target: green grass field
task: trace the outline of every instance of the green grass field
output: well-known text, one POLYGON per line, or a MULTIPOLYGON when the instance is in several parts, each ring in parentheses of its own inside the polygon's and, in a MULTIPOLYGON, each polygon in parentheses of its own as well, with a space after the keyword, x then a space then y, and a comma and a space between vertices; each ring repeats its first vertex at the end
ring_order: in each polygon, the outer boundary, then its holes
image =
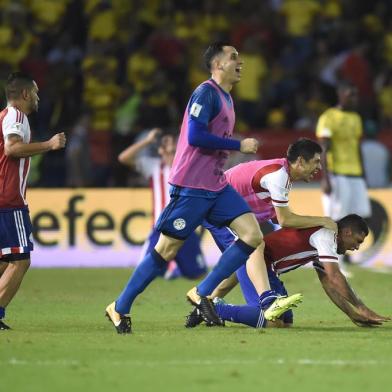
MULTIPOLYGON (((297 270, 284 277, 289 292, 300 291, 305 295, 304 302, 295 314, 295 327, 291 329, 254 330, 250 328, 232 324, 222 328, 208 328, 204 326, 191 330, 183 328, 184 317, 191 310, 184 299, 184 294, 193 283, 182 279, 170 282, 157 280, 135 304, 132 312, 134 335, 120 337, 103 316, 105 306, 116 296, 128 278, 129 271, 120 269, 40 270, 29 271, 19 293, 8 310, 7 320, 14 330, 0 332, 0 391, 125 391, 329 391, 364 391, 389 390, 392 379, 392 322, 381 327, 368 329, 356 327, 329 301, 312 270, 297 270)), ((355 275, 351 282, 355 290, 368 305, 383 314, 392 315, 391 276, 355 269, 355 275)), ((231 302, 242 302, 238 289, 226 298, 231 302)))

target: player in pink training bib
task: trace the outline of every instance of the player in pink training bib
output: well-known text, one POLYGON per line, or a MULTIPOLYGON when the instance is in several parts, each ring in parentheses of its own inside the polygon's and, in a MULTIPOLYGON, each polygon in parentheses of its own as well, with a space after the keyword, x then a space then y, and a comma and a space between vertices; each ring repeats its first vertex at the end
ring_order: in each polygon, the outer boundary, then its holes
MULTIPOLYGON (((308 228, 320 226, 337 231, 336 223, 329 217, 304 216, 293 213, 289 207, 289 194, 293 182, 300 181, 310 181, 321 168, 321 146, 316 142, 305 138, 301 138, 289 146, 286 158, 253 161, 240 164, 226 171, 226 176, 229 183, 246 201, 260 224, 272 219, 278 223, 281 227, 308 228)), ((260 264, 264 265, 263 247, 261 246, 251 255, 246 264, 249 276, 260 296, 263 291, 264 284, 263 277, 260 273, 260 264)), ((219 248, 223 251, 229 247, 235 239, 233 232, 226 227, 220 228, 206 221, 203 225, 210 231, 219 248)))
MULTIPOLYGON (((136 269, 118 298, 106 307, 106 314, 118 333, 127 334, 131 332, 130 310, 135 299, 161 272, 165 267, 166 263, 174 258, 185 240, 205 219, 218 226, 230 226, 238 235, 238 239, 222 255, 215 267, 198 286, 188 291, 187 299, 198 308, 209 325, 224 325, 217 315, 208 296, 221 281, 229 276, 240 266, 245 263, 249 256, 262 242, 262 234, 255 218, 244 199, 228 184, 223 170, 231 149, 247 153, 255 153, 258 147, 257 140, 250 138, 240 141, 232 138, 235 119, 234 107, 230 92, 233 86, 240 81, 243 63, 236 49, 228 44, 218 42, 209 46, 204 56, 206 64, 211 73, 211 78, 200 85, 193 93, 186 107, 181 128, 178 144, 169 180, 171 186, 171 200, 160 216, 156 228, 160 233, 160 237, 155 247, 144 258, 136 269)), ((270 309, 271 317, 292 305, 292 299, 281 301, 270 289, 267 273, 264 265, 264 278, 265 308, 270 309)))

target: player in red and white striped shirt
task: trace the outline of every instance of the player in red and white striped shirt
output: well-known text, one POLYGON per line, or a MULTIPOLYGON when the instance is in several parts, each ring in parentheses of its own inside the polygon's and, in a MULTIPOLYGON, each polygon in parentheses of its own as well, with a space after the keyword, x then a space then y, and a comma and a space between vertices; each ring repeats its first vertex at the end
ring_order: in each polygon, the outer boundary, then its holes
MULTIPOLYGON (((168 179, 173 161, 176 147, 175 138, 171 135, 165 135, 160 138, 162 131, 157 127, 148 132, 146 137, 130 146, 119 155, 119 161, 125 165, 136 168, 145 178, 150 180, 153 193, 153 213, 154 225, 164 208, 166 207, 170 200, 168 179), (156 142, 160 139, 158 150, 159 157, 153 157, 149 155, 145 155, 137 156, 141 151, 156 142)), ((175 259, 168 264, 165 276, 170 278, 177 265, 180 274, 185 277, 191 279, 201 278, 207 271, 206 263, 200 247, 200 236, 193 232, 188 239, 184 242, 175 259)), ((159 238, 159 232, 153 228, 143 247, 140 260, 150 251, 154 248, 159 238)))
MULTIPOLYGON (((277 292, 282 295, 287 295, 287 291, 278 276, 311 262, 316 270, 320 281, 329 298, 358 326, 366 326, 379 325, 391 319, 377 314, 366 306, 354 292, 339 268, 337 256, 349 250, 357 250, 369 233, 366 222, 359 215, 351 214, 338 221, 338 233, 322 227, 303 229, 283 228, 265 236, 265 248, 264 252, 270 285, 277 292)), ((245 265, 217 288, 211 296, 218 297, 223 297, 239 282, 245 299, 247 303, 246 313, 243 306, 219 304, 216 305, 218 315, 226 320, 243 323, 255 327, 263 327, 267 325, 262 315, 259 303, 259 297, 255 288, 248 276, 245 265)), ((293 315, 291 309, 282 315, 280 325, 289 326, 293 323, 293 315)))
POLYGON ((30 253, 33 249, 32 236, 32 230, 27 203, 25 198, 27 180, 31 156, 53 150, 62 149, 65 145, 65 133, 58 133, 45 142, 31 143, 31 133, 27 115, 38 110, 38 86, 29 76, 19 72, 15 72, 8 77, 5 87, 5 91, 7 99, 7 106, 0 114, 0 250, 0 330, 10 329, 3 321, 5 314, 5 309, 15 295, 30 264, 30 253))

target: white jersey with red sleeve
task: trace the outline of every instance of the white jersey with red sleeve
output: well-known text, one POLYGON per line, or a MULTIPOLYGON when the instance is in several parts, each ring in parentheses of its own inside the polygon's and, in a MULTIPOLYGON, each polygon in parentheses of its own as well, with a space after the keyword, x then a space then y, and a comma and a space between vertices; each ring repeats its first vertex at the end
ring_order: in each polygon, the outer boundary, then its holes
POLYGON ((256 195, 261 199, 270 198, 271 202, 274 207, 284 207, 288 206, 289 202, 288 195, 292 185, 286 167, 284 166, 277 165, 277 167, 270 167, 273 165, 260 169, 257 174, 257 178, 259 183, 261 192, 256 195), (274 170, 268 170, 272 168, 274 170))
POLYGON ((313 261, 315 268, 318 262, 338 262, 336 235, 332 230, 316 227, 317 228, 304 229, 284 228, 269 234, 265 238, 265 258, 267 263, 271 265, 277 274, 284 273, 297 268, 313 261))
POLYGON ((14 158, 5 155, 4 146, 7 137, 12 134, 20 136, 24 143, 30 143, 31 137, 31 132, 27 116, 19 110, 11 106, 9 106, 0 113, 0 185, 1 189, 0 196, 0 208, 20 208, 28 205, 25 198, 27 179, 30 166, 30 158, 14 158))
POLYGON ((170 173, 170 166, 164 165, 160 158, 158 158, 147 156, 143 156, 137 159, 136 167, 138 171, 140 171, 146 179, 150 179, 153 193, 153 212, 154 224, 155 224, 161 213, 170 201, 170 197, 169 193, 170 185, 168 181, 170 173))

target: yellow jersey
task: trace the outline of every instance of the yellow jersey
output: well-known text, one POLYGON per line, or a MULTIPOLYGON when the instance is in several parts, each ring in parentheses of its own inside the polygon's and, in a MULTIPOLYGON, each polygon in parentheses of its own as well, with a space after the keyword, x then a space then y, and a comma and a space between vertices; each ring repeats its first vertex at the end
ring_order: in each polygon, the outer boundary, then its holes
POLYGON ((357 113, 342 110, 338 108, 329 108, 320 117, 317 124, 316 135, 319 138, 326 138, 330 139, 331 145, 327 155, 327 159, 328 171, 338 174, 354 176, 362 176, 362 169, 360 153, 359 154, 360 142, 363 131, 361 118, 357 113))

